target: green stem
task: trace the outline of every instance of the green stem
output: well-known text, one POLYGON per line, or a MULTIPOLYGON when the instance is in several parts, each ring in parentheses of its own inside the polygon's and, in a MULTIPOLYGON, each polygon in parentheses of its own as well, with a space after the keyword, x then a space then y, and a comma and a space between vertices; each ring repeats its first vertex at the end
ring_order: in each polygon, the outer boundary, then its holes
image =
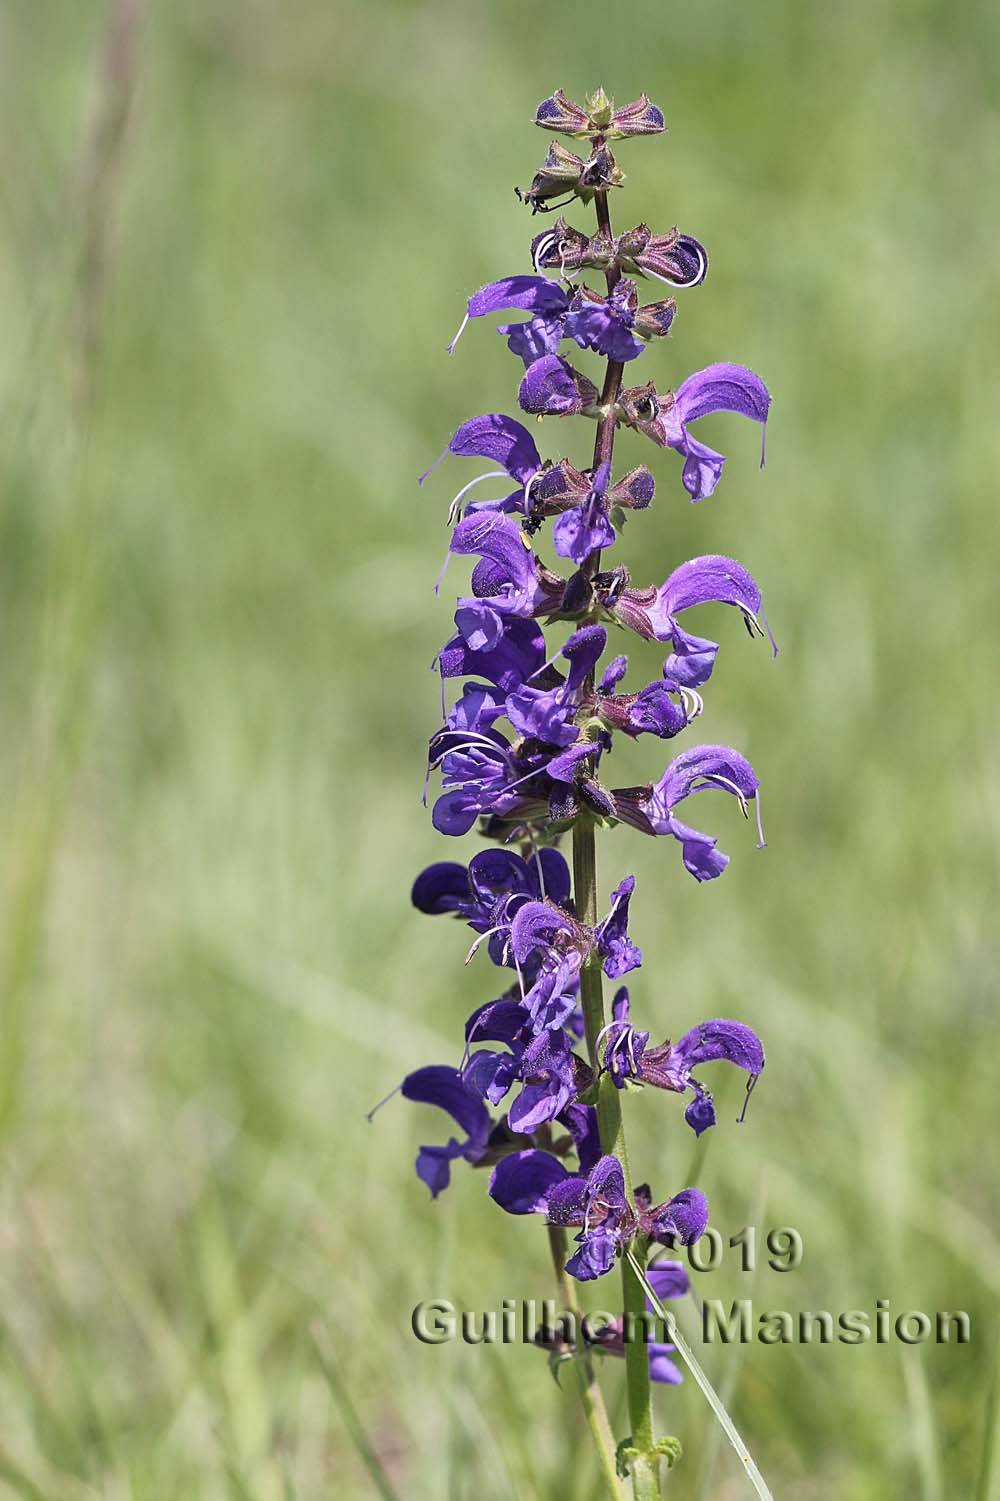
MULTIPOLYGON (((644 1340, 634 1339, 625 1344, 627 1394, 632 1446, 643 1452, 632 1461, 631 1474, 635 1501, 659 1501, 659 1460, 647 1456, 653 1445, 653 1436, 648 1351, 644 1340)), ((592 928, 597 922, 597 894, 595 832, 593 820, 580 815, 573 828, 574 893, 577 919, 592 928)), ((606 1073, 601 1079, 598 1092, 597 1114, 602 1150, 617 1157, 623 1169, 626 1194, 632 1202, 633 1189, 621 1108, 621 1096, 606 1073)), ((581 999, 589 1058, 595 1073, 599 1066, 596 1041, 605 1024, 602 974, 599 954, 593 950, 581 970, 581 999)), ((642 1328, 641 1316, 645 1310, 644 1291, 627 1257, 622 1260, 623 1311, 638 1316, 634 1321, 642 1328)))
MULTIPOLYGON (((572 1363, 577 1373, 581 1404, 599 1459, 604 1491, 611 1501, 621 1501, 621 1493, 616 1470, 615 1443, 603 1398, 590 1357, 582 1352, 572 1363)), ((580 1337, 580 1309, 575 1284, 565 1271, 566 1249, 566 1232, 561 1226, 548 1225, 549 1244, 559 1292, 564 1308, 574 1316, 579 1343, 580 1337)))

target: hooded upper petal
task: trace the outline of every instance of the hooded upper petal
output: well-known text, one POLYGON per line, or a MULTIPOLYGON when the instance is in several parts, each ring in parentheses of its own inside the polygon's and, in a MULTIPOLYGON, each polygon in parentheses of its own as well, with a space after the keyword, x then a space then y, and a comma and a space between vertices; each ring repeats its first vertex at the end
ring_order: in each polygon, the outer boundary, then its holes
POLYGON ((437 862, 426 868, 416 879, 411 890, 411 902, 422 912, 433 915, 449 912, 463 913, 469 902, 469 888, 467 868, 455 862, 437 862))
POLYGON ((488 1194, 506 1211, 513 1214, 546 1213, 549 1191, 570 1176, 560 1161, 549 1153, 538 1149, 529 1149, 503 1157, 493 1170, 488 1194))
POLYGON ((594 1107, 575 1102, 567 1105, 558 1118, 567 1127, 576 1148, 581 1173, 588 1174, 601 1155, 599 1131, 596 1111, 594 1107))
POLYGON ((699 1189, 687 1188, 651 1212, 651 1221, 655 1235, 659 1238, 670 1236, 685 1245, 690 1245, 702 1235, 708 1223, 708 1206, 704 1195, 699 1189))
POLYGON ((673 811, 677 804, 693 793, 715 787, 736 796, 745 814, 747 801, 757 796, 758 780, 750 763, 735 750, 721 745, 706 745, 692 748, 674 759, 644 800, 642 811, 650 828, 656 834, 670 834, 682 844, 685 868, 699 881, 711 880, 721 874, 728 863, 728 856, 716 850, 716 839, 681 822, 673 811))
POLYGON ((754 1031, 743 1023, 734 1020, 716 1019, 701 1023, 685 1034, 672 1048, 671 1062, 679 1064, 688 1074, 697 1064, 718 1060, 727 1060, 752 1075, 759 1075, 764 1068, 765 1058, 762 1044, 754 1031))
POLYGON ((444 1065, 426 1067, 407 1075, 401 1086, 402 1095, 413 1102, 431 1104, 445 1111, 466 1133, 466 1141, 459 1141, 453 1138, 443 1147, 421 1146, 416 1161, 417 1174, 435 1197, 449 1182, 451 1161, 460 1156, 475 1160, 481 1155, 490 1132, 490 1115, 484 1104, 467 1090, 458 1070, 444 1065))
MULTIPOLYGON (((513 478, 523 485, 540 468, 541 460, 531 434, 521 423, 500 413, 488 413, 471 418, 456 430, 445 451, 456 456, 473 456, 485 458, 498 464, 513 478)), ((428 470, 420 479, 421 483, 432 470, 428 470)))
MULTIPOLYGON (((479 556, 483 561, 473 573, 473 588, 477 595, 488 588, 488 598, 477 607, 485 615, 491 613, 530 616, 540 594, 536 563, 531 546, 516 522, 501 512, 471 514, 458 523, 454 530, 449 551, 453 554, 479 556)), ((474 650, 494 650, 499 643, 501 630, 488 631, 478 615, 475 621, 484 638, 483 645, 472 645, 474 650)), ((468 621, 464 618, 458 622, 460 633, 468 639, 468 621)), ((462 600, 459 608, 470 612, 476 601, 462 600)))
MULTIPOLYGON (((668 445, 684 454, 683 482, 693 501, 705 498, 714 491, 725 461, 724 456, 693 437, 687 430, 687 425, 701 417, 720 411, 733 411, 759 423, 765 429, 771 397, 766 387, 756 374, 743 366, 720 363, 707 367, 687 378, 675 393, 673 407, 662 415, 662 423, 668 445)), ((762 431, 761 466, 764 461, 764 435, 762 431)))
MULTIPOLYGON (((663 822, 676 805, 698 788, 697 783, 719 787, 743 800, 753 798, 757 792, 758 780, 752 766, 741 754, 730 747, 715 744, 692 747, 673 759, 653 789, 653 795, 647 815, 656 828, 656 818, 663 822)), ((664 827, 657 832, 670 832, 664 827)))
POLYGON ((705 603, 722 603, 736 606, 744 615, 755 616, 761 605, 760 590, 751 574, 736 560, 724 555, 704 555, 687 561, 672 572, 657 592, 655 604, 648 610, 656 631, 656 639, 667 639, 671 633, 673 617, 687 609, 705 603))
POLYGON ((542 276, 515 275, 487 284, 468 300, 468 316, 472 318, 507 309, 519 309, 536 313, 547 313, 565 310, 569 304, 569 298, 557 281, 542 276))
POLYGON ((463 633, 459 632, 442 647, 437 660, 442 678, 471 675, 482 677, 508 694, 539 670, 545 661, 545 640, 541 629, 533 619, 504 616, 500 636, 491 648, 478 650, 471 646, 463 633))
POLYGON ((766 423, 771 399, 768 389, 760 378, 748 368, 728 363, 715 363, 689 376, 675 392, 675 411, 682 422, 687 423, 719 411, 733 411, 762 424, 766 423))

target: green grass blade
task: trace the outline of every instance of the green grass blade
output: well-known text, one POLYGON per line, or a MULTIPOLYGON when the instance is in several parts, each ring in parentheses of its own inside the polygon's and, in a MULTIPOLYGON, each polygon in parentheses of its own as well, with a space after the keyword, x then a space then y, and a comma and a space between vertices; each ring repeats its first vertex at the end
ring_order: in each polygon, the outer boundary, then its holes
POLYGON ((334 1362, 333 1356, 321 1331, 314 1327, 313 1338, 319 1364, 330 1390, 331 1394, 356 1449, 383 1501, 399 1501, 398 1494, 392 1486, 372 1445, 334 1362))
POLYGON ((1000 1333, 998 1333, 992 1368, 992 1376, 985 1419, 982 1454, 974 1501, 1000 1501, 1000 1445, 997 1438, 1000 1433, 1000 1333))
POLYGON ((764 1501, 775 1501, 772 1494, 722 1402, 678 1327, 674 1318, 665 1310, 631 1251, 627 1251, 628 1258, 654 1310, 665 1322, 670 1330, 670 1338, 700 1388, 739 1459, 757 1495, 764 1501))

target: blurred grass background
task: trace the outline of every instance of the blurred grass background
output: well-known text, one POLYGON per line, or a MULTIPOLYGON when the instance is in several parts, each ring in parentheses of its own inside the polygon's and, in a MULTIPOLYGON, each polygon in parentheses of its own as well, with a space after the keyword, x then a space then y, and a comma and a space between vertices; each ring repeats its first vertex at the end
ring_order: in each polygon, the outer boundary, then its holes
MULTIPOLYGON (((767 470, 756 472, 757 431, 731 417, 698 428, 730 458, 716 497, 689 508, 675 458, 625 436, 622 456, 654 464, 659 494, 620 549, 638 577, 657 580, 692 552, 731 551, 759 578, 782 653, 775 664, 720 612, 695 621, 725 641, 701 729, 747 752, 763 776, 766 854, 722 798, 702 815, 735 858, 723 882, 698 888, 670 849, 623 830, 603 841, 604 886, 636 870, 635 931, 647 955, 632 1000, 661 1037, 715 1014, 741 1016, 764 1036, 770 1063, 744 1129, 735 1129, 739 1081, 716 1078, 723 1109, 702 1170, 716 1225, 796 1225, 806 1242, 801 1270, 756 1277, 757 1308, 967 1309, 971 1346, 708 1349, 704 1357, 779 1498, 988 1498, 982 1467, 1000 1280, 996 1091, 997 612, 996 608, 998 19, 994 7, 929 0, 597 5, 209 0, 9 0, 0 13, 0 310, 0 609, 4 885, 0 1041, 0 1493, 39 1499, 373 1496, 316 1352, 316 1329, 394 1486, 406 1498, 590 1497, 593 1480, 577 1412, 532 1350, 420 1346, 408 1330, 413 1303, 436 1295, 477 1310, 551 1290, 542 1228, 499 1216, 469 1172, 433 1205, 411 1171, 415 1145, 439 1125, 397 1099, 369 1127, 363 1113, 412 1066, 455 1058, 457 1025, 493 989, 484 960, 462 970, 462 932, 410 910, 411 876, 444 850, 420 804, 422 746, 437 717, 430 662, 451 618, 429 590, 446 545, 445 506, 471 471, 455 463, 417 492, 413 481, 465 416, 513 405, 517 368, 489 327, 471 327, 451 362, 442 354, 471 289, 526 265, 532 223, 513 197, 545 153, 531 112, 552 87, 650 93, 665 109, 670 135, 625 146, 616 223, 681 224, 711 249, 709 282, 682 299, 673 339, 644 357, 662 389, 715 358, 752 364, 774 392, 767 470)), ((749 1491, 692 1383, 657 1395, 658 1422, 687 1448, 670 1494, 733 1501, 749 1491)), ((634 1161, 664 1195, 686 1183, 692 1143, 669 1097, 631 1108, 634 1161)), ((697 1290, 727 1300, 752 1293, 734 1257, 697 1290)), ((583 425, 545 424, 544 452, 586 456, 583 425)), ((663 747, 619 752, 635 777, 660 771, 663 747)), ((619 1412, 622 1368, 609 1363, 604 1382, 619 1412)))

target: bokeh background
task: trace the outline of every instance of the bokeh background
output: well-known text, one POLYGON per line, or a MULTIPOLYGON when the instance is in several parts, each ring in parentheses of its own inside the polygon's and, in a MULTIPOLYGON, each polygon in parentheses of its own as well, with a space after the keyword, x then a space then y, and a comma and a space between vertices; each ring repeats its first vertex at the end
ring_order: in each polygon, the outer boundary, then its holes
MULTIPOLYGON (((769 848, 761 854, 728 799, 706 800, 702 817, 735 858, 723 881, 699 888, 670 848, 622 829, 602 842, 603 887, 636 870, 635 931, 647 955, 632 1000, 662 1037, 715 1014, 743 1017, 765 1037, 769 1062, 745 1127, 735 1128, 741 1082, 716 1070, 721 1120, 699 1171, 719 1227, 795 1225, 806 1247, 798 1272, 742 1274, 733 1255, 697 1291, 770 1309, 968 1310, 970 1346, 706 1349, 704 1357, 779 1499, 994 1498, 989 1441, 1000 1261, 996 1091, 997 611, 996 607, 998 12, 939 0, 654 4, 329 0, 8 0, 0 13, 0 483, 0 844, 6 869, 0 953, 0 1493, 36 1499, 376 1496, 365 1448, 399 1497, 591 1497, 594 1475, 575 1403, 528 1348, 422 1347, 408 1326, 414 1302, 437 1295, 477 1311, 551 1289, 542 1227, 500 1216, 468 1170, 433 1205, 411 1170, 415 1150, 441 1123, 397 1098, 368 1125, 364 1112, 413 1066, 455 1059, 460 1021, 494 991, 485 958, 463 970, 464 931, 410 909, 412 875, 445 851, 420 803, 423 743, 437 721, 431 658, 450 627, 448 601, 430 592, 446 546, 446 503, 473 469, 453 462, 418 491, 413 481, 465 416, 512 405, 518 369, 489 325, 471 327, 452 361, 442 353, 472 289, 526 265, 532 222, 512 196, 545 154, 533 106, 556 85, 578 97, 601 81, 623 102, 645 89, 665 108, 670 134, 624 146, 617 223, 681 224, 711 249, 708 284, 683 297, 672 339, 643 358, 663 388, 716 358, 752 364, 774 392, 766 471, 757 472, 758 431, 733 416, 708 419, 698 433, 730 455, 715 498, 687 506, 676 459, 625 435, 622 456, 654 464, 658 498, 620 547, 637 576, 656 580, 693 552, 730 551, 758 576, 782 653, 774 664, 725 611, 692 620, 723 639, 702 736, 740 746, 760 769, 769 848)), ((657 1422, 686 1445, 670 1488, 679 1501, 736 1501, 750 1491, 692 1382, 657 1395, 657 1422)), ((669 1096, 630 1106, 634 1161, 664 1195, 687 1183, 693 1142, 669 1096)), ((584 425, 545 424, 542 450, 585 457, 584 425)), ((620 751, 635 778, 659 773, 666 750, 620 751)), ((609 1362, 603 1381, 619 1414, 623 1369, 609 1362)))

